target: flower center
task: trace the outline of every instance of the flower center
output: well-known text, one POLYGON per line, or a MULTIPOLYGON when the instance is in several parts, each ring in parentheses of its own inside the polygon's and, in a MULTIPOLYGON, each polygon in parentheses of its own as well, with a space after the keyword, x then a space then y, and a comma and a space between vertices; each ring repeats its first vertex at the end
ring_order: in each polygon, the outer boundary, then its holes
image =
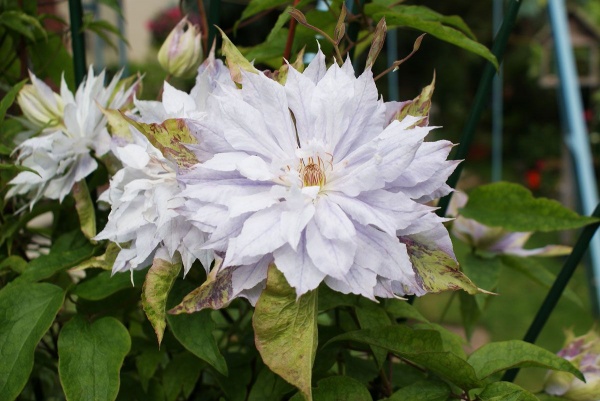
POLYGON ((325 167, 323 162, 321 158, 317 157, 316 164, 312 156, 307 158, 308 162, 306 163, 302 159, 300 169, 300 175, 302 179, 304 187, 313 186, 319 186, 321 187, 326 184, 326 176, 324 171, 325 167))

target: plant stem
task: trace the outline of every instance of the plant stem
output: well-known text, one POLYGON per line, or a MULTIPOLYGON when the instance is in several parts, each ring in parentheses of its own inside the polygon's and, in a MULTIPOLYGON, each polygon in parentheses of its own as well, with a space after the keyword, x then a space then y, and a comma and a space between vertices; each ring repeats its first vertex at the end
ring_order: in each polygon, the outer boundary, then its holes
MULTIPOLYGON (((289 61, 291 56, 292 49, 295 33, 297 22, 295 18, 291 17, 290 20, 288 34, 284 51, 283 56, 284 59, 289 61)), ((299 4, 299 0, 294 0, 293 7, 295 8, 299 4)))
POLYGON ((202 45, 205 53, 207 53, 209 48, 208 45, 208 22, 204 5, 203 0, 197 0, 198 10, 201 22, 200 26, 202 42, 202 45))

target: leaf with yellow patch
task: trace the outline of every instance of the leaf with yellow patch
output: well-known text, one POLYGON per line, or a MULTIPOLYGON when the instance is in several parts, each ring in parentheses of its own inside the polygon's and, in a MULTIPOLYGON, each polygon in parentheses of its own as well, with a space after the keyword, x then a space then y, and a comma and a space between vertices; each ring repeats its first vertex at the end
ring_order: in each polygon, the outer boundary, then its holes
POLYGON ((317 336, 317 291, 311 291, 297 299, 296 291, 287 282, 285 278, 275 265, 271 265, 268 271, 266 288, 261 295, 256 305, 253 317, 253 325, 255 333, 255 343, 265 364, 274 372, 299 389, 308 401, 312 401, 311 384, 312 367, 314 362, 318 341, 317 336))
POLYGON ((148 138, 151 144, 161 151, 164 157, 175 162, 179 167, 189 167, 199 162, 194 153, 185 146, 189 144, 196 144, 197 142, 183 119, 169 119, 160 124, 156 123, 149 124, 136 121, 124 115, 123 116, 126 120, 148 138))
POLYGON ((238 49, 221 29, 217 27, 221 34, 223 43, 222 44, 222 52, 225 56, 227 65, 230 71, 231 77, 234 82, 241 84, 242 80, 241 70, 243 70, 254 73, 258 72, 256 68, 244 57, 238 49))
POLYGON ((479 288, 467 277, 460 271, 458 263, 453 257, 438 247, 433 242, 429 242, 424 238, 412 234, 411 236, 399 237, 400 242, 405 244, 419 284, 422 288, 428 292, 435 293, 448 290, 457 290, 461 289, 470 294, 485 293, 490 293, 479 288))
POLYGON ((396 120, 403 120, 408 115, 419 117, 425 117, 413 126, 427 126, 429 123, 429 117, 431 106, 431 101, 435 86, 435 71, 431 84, 423 88, 420 94, 412 100, 404 103, 402 108, 398 112, 395 117, 396 120))
POLYGON ((186 295, 178 305, 167 312, 171 314, 175 315, 183 313, 192 313, 200 311, 204 309, 220 309, 227 306, 234 297, 232 285, 232 275, 235 267, 231 267, 226 269, 221 269, 220 266, 222 262, 221 258, 216 257, 215 261, 215 265, 202 285, 186 295))
POLYGON ((106 270, 111 270, 118 255, 121 249, 118 244, 110 242, 108 245, 104 254, 99 256, 95 256, 84 261, 71 269, 71 271, 75 271, 82 270, 89 268, 100 268, 106 270))
POLYGON ((72 194, 75 200, 75 206, 80 222, 81 229, 84 235, 88 239, 93 238, 96 234, 96 220, 94 206, 85 180, 80 180, 73 185, 72 190, 72 194))
POLYGON ((166 309, 167 297, 181 269, 181 262, 172 262, 159 258, 155 258, 146 276, 142 289, 142 306, 147 317, 153 327, 160 346, 166 325, 166 309))

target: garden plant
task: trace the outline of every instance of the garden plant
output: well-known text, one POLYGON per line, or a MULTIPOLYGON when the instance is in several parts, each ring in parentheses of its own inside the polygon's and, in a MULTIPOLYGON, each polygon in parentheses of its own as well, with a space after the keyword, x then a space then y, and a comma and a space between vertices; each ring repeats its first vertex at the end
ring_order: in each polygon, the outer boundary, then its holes
MULTIPOLYGON (((163 40, 157 58, 165 73, 165 84, 155 101, 143 98, 144 75, 98 72, 84 63, 82 32, 117 40, 120 31, 107 22, 82 16, 76 0, 62 32, 47 31, 44 23, 57 17, 40 13, 37 0, 0 1, 0 184, 0 400, 418 400, 600 400, 600 344, 597 333, 570 333, 560 353, 532 344, 581 258, 600 220, 573 212, 552 199, 537 197, 520 185, 504 182, 478 186, 466 194, 455 190, 491 80, 496 73, 521 1, 509 1, 507 16, 491 50, 481 44, 460 16, 442 14, 415 2, 382 0, 341 2, 250 0, 238 25, 274 10, 279 17, 262 44, 236 48, 235 32, 220 30, 218 12, 198 2, 199 16, 184 17, 163 40), (426 38, 479 57, 486 65, 465 134, 458 145, 444 138, 444 122, 431 119, 436 77, 444 73, 444 65, 430 65, 431 83, 405 101, 385 99, 379 84, 393 73, 406 80, 403 70, 426 38), (466 353, 466 339, 424 315, 412 303, 440 292, 456 293, 467 339, 495 297, 502 297, 499 279, 501 270, 525 271, 530 280, 552 290, 529 338, 491 342, 466 353), (411 52, 388 64, 382 56, 388 33, 402 34, 406 28, 420 32, 411 52), (574 249, 561 245, 525 246, 532 233, 583 229, 574 249), (519 368, 545 369, 548 377, 533 392, 511 382, 519 368), (569 256, 559 277, 529 260, 569 256), (192 90, 174 87, 172 78, 193 79, 192 90)), ((102 1, 119 11, 117 1, 102 1)))

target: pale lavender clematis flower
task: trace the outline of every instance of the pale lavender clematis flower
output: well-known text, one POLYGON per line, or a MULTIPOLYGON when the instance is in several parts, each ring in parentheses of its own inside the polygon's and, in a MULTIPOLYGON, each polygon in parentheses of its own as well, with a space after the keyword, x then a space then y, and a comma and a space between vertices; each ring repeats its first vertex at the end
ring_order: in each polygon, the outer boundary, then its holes
POLYGON ((115 147, 114 152, 125 166, 112 177, 109 189, 102 194, 99 200, 112 204, 108 224, 94 239, 99 240, 108 239, 118 244, 128 243, 127 247, 121 249, 113 266, 113 272, 131 271, 147 267, 157 254, 162 259, 173 262, 179 257, 174 254, 178 252, 184 267, 184 272, 187 273, 197 258, 207 270, 212 260, 212 251, 200 249, 206 239, 206 234, 196 228, 175 210, 186 201, 180 195, 181 190, 176 179, 176 166, 172 161, 168 160, 140 133, 132 129, 134 142, 120 147, 115 147))
POLYGON ((360 294, 372 299, 376 296, 392 296, 424 292, 410 262, 406 246, 396 236, 423 235, 443 248, 453 257, 450 240, 442 222, 423 202, 450 191, 444 184, 457 163, 445 161, 452 143, 444 141, 428 143, 423 140, 433 127, 412 127, 420 118, 410 116, 401 121, 386 122, 386 105, 380 100, 370 69, 356 79, 350 63, 325 69, 325 56, 320 52, 302 74, 290 66, 285 87, 260 73, 243 72, 242 89, 220 87, 209 100, 207 119, 187 122, 198 138, 197 155, 202 163, 178 176, 186 186, 183 193, 188 199, 184 210, 195 225, 212 234, 206 247, 224 255, 223 269, 232 269, 232 292, 255 301, 264 286, 268 265, 273 262, 296 290, 298 296, 316 288, 322 281, 339 292, 360 294))
MULTIPOLYGON (((195 260, 199 260, 205 269, 209 268, 213 259, 213 250, 200 249, 206 240, 206 234, 181 215, 178 210, 185 202, 176 175, 178 167, 173 161, 166 158, 138 131, 131 127, 133 142, 124 144, 122 139, 116 138, 113 144, 113 152, 124 165, 112 178, 109 189, 99 199, 111 203, 111 211, 107 225, 95 239, 107 239, 120 244, 129 243, 120 251, 113 267, 113 272, 131 271, 148 266, 155 257, 173 262, 180 256, 187 274, 195 260)), ((218 84, 235 86, 226 67, 211 53, 208 58, 199 68, 196 84, 189 95, 165 83, 162 101, 135 101, 136 109, 140 115, 133 118, 145 123, 161 123, 168 119, 192 118, 198 121, 204 119, 206 99, 218 84)))
POLYGON ((456 218, 453 223, 451 231, 454 236, 470 246, 479 250, 497 254, 505 254, 525 257, 530 256, 556 256, 569 254, 572 250, 571 247, 560 245, 549 245, 541 248, 531 249, 525 249, 524 246, 533 233, 531 232, 512 232, 499 227, 490 227, 473 220, 461 216, 459 209, 467 204, 468 200, 468 196, 461 192, 456 191, 453 195, 448 211, 448 215, 456 218))
MULTIPOLYGON (((14 150, 18 153, 16 163, 34 170, 38 174, 28 171, 22 172, 8 183, 13 186, 8 192, 7 197, 27 194, 31 195, 30 208, 43 197, 62 201, 75 184, 97 169, 97 161, 92 157, 91 152, 99 157, 109 152, 111 139, 106 126, 106 119, 99 106, 106 108, 119 108, 131 100, 136 84, 128 88, 118 87, 120 74, 116 75, 106 88, 104 85, 105 72, 95 76, 90 66, 87 78, 80 86, 75 95, 69 90, 64 80, 62 81, 60 97, 52 96, 57 103, 59 98, 64 106, 61 123, 52 125, 52 129, 45 129, 40 136, 27 139, 14 150)), ((56 115, 51 115, 49 122, 55 121, 56 115)), ((45 90, 46 95, 50 96, 45 90)))

